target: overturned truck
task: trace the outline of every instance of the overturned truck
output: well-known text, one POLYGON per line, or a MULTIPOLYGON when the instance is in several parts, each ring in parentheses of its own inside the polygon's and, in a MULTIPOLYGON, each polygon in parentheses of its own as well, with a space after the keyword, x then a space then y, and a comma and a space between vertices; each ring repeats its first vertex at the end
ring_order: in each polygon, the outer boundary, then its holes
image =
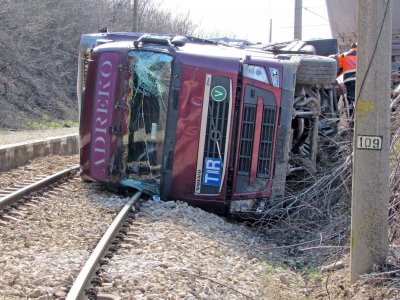
POLYGON ((81 39, 78 78, 78 96, 80 108, 80 162, 83 179, 102 182, 109 187, 121 191, 140 190, 149 195, 166 199, 182 200, 206 210, 228 215, 245 214, 255 216, 263 214, 269 206, 282 200, 284 196, 286 177, 291 174, 305 169, 304 164, 315 167, 319 134, 329 135, 336 131, 338 111, 333 83, 336 77, 336 60, 314 55, 313 48, 301 42, 278 47, 231 46, 211 41, 187 37, 167 35, 151 35, 135 33, 101 33, 83 35, 81 39))

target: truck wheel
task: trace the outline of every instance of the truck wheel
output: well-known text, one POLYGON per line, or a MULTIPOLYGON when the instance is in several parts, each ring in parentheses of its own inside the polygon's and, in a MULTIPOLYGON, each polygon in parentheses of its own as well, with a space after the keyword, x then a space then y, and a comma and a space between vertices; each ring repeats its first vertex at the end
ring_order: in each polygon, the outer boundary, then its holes
POLYGON ((337 63, 335 59, 319 56, 293 56, 289 59, 296 63, 298 67, 297 71, 296 80, 296 84, 308 85, 321 84, 330 84, 335 82, 337 74, 337 63))

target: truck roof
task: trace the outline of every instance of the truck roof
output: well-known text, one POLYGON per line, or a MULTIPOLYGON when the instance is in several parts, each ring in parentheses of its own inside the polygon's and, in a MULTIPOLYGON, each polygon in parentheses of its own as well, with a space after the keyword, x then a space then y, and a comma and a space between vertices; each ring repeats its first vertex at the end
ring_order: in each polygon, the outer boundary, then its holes
MULTIPOLYGON (((235 73, 237 72, 237 64, 232 64, 232 61, 238 62, 244 59, 254 61, 277 60, 275 56, 272 52, 264 50, 260 47, 233 46, 218 42, 209 40, 187 37, 183 37, 187 40, 185 43, 176 47, 170 46, 179 58, 182 63, 189 65, 199 65, 213 67, 225 71, 235 73)), ((131 33, 100 33, 96 34, 87 34, 82 36, 81 43, 86 43, 89 47, 98 44, 92 51, 99 52, 114 50, 124 52, 128 49, 135 49, 135 41, 139 40, 141 36, 145 36, 145 34, 131 33)), ((164 44, 165 39, 169 41, 175 36, 171 35, 147 35, 155 41, 152 43, 148 43, 144 49, 156 49, 157 51, 168 50, 168 46, 164 44)))

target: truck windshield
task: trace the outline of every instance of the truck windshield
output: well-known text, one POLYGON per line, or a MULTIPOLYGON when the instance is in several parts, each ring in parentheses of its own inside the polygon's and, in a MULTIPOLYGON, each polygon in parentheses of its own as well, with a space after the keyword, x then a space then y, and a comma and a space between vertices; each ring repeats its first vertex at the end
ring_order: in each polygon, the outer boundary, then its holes
POLYGON ((128 125, 128 133, 124 138, 124 143, 126 151, 126 177, 121 183, 135 188, 150 195, 159 194, 162 162, 165 134, 169 90, 171 74, 171 64, 172 58, 170 55, 148 51, 137 51, 135 50, 128 53, 129 69, 126 83, 130 93, 128 97, 129 112, 128 125))

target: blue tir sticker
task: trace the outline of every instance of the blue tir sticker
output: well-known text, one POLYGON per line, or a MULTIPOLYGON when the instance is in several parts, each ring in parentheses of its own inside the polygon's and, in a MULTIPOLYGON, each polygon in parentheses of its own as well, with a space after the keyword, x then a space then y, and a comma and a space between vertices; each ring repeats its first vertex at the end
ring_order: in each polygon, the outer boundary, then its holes
POLYGON ((279 87, 279 73, 278 69, 274 68, 271 68, 270 66, 269 71, 270 69, 270 74, 272 82, 272 85, 275 87, 279 87))
POLYGON ((221 183, 222 164, 222 160, 218 158, 207 158, 206 156, 204 163, 204 170, 203 183, 204 185, 217 186, 219 187, 221 183))

